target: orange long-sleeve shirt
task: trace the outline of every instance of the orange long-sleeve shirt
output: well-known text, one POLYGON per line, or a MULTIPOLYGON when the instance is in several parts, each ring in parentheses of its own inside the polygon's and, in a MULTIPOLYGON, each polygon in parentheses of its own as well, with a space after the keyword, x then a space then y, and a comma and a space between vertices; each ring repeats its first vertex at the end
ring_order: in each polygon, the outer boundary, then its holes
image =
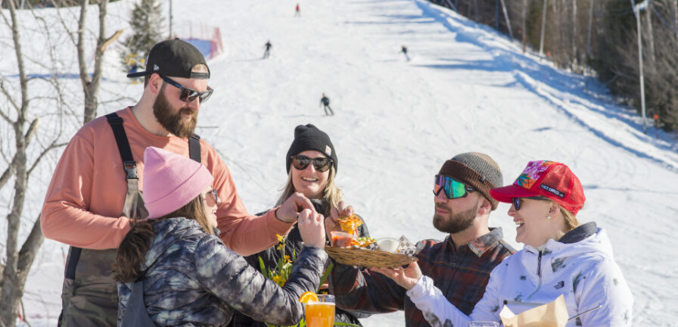
MULTIPOLYGON (((127 188, 126 179, 118 149, 112 130, 105 117, 100 117, 83 126, 70 141, 57 166, 46 195, 41 217, 41 225, 44 236, 76 247, 95 249, 117 248, 130 228, 129 218, 120 217, 127 188)), ((214 177, 214 186, 219 192, 220 202, 217 214, 221 238, 228 247, 243 255, 253 254, 268 248, 277 241, 276 234, 286 234, 293 225, 276 220, 273 209, 263 216, 253 216, 248 213, 238 194, 229 170, 214 149, 205 141, 201 139, 201 160, 214 177)), ((129 107, 116 112, 124 120, 124 126, 137 167, 139 186, 143 185, 143 154, 146 147, 153 146, 165 149, 188 157, 188 140, 174 136, 160 136, 152 134, 142 127, 129 107)))

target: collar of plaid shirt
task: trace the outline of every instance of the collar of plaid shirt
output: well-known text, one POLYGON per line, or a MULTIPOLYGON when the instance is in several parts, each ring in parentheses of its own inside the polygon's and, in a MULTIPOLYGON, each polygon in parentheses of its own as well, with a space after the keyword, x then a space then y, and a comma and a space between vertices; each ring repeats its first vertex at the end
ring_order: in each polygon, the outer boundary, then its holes
MULTIPOLYGON (((493 249, 496 245, 503 237, 503 233, 501 227, 491 227, 489 233, 485 234, 474 240, 466 244, 469 250, 473 253, 478 257, 480 257, 488 250, 493 249)), ((448 237, 448 240, 455 249, 456 247, 451 237, 448 237)))

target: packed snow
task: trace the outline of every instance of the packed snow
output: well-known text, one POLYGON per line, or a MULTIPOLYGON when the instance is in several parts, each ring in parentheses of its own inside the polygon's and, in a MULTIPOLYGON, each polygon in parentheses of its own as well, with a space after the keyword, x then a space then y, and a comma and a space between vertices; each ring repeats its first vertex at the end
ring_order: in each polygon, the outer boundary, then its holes
MULTIPOLYGON (((365 220, 373 237, 406 235, 410 240, 445 237, 433 227, 432 179, 444 161, 461 152, 476 151, 490 154, 504 170, 504 184, 512 183, 529 160, 547 159, 566 163, 582 180, 588 201, 578 217, 581 222, 595 221, 609 232, 616 258, 635 296, 633 321, 635 326, 672 326, 678 316, 678 294, 675 282, 678 272, 678 251, 673 247, 671 230, 678 213, 678 153, 675 136, 650 127, 645 134, 635 110, 619 106, 595 78, 571 74, 534 55, 522 53, 521 46, 488 27, 470 21, 452 11, 420 0, 299 1, 301 16, 295 16, 296 1, 233 1, 195 0, 174 2, 174 31, 185 38, 203 26, 220 28, 225 53, 209 61, 215 93, 201 109, 197 132, 217 149, 231 170, 239 192, 251 213, 271 208, 286 181, 285 156, 297 124, 313 123, 331 136, 339 158, 337 181, 347 200, 365 220), (325 116, 319 102, 323 92, 329 96, 336 116, 325 116), (273 44, 270 58, 261 60, 267 39, 273 44), (402 44, 408 46, 410 61, 400 52, 402 44)), ((18 15, 26 22, 21 32, 25 52, 42 61, 51 55, 61 59, 56 66, 27 62, 28 73, 77 73, 77 58, 67 35, 60 30, 56 17, 75 17, 79 10, 40 9, 35 12, 42 20, 25 11, 18 15), (40 35, 42 21, 54 27, 48 41, 40 35), (62 44, 52 51, 48 44, 62 44)), ((31 270, 23 303, 31 326, 55 326, 60 309, 60 293, 67 246, 46 239, 31 270)), ((109 49, 100 98, 99 116, 133 104, 142 92, 141 84, 131 84, 120 70, 117 41, 109 49)), ((39 212, 53 166, 60 156, 60 149, 47 156, 31 179, 21 235, 23 240, 39 212)), ((67 118, 60 126, 52 108, 41 107, 36 99, 36 109, 43 118, 42 128, 53 136, 61 125, 64 129, 60 137, 66 142, 82 122, 80 117, 67 118)), ((134 2, 125 0, 109 4, 108 33, 120 28, 131 34, 126 20, 134 2)), ((514 222, 507 215, 508 205, 503 204, 491 215, 490 225, 503 227, 505 238, 517 247, 514 222)), ((377 315, 362 320, 365 326, 405 326, 403 312, 377 315)), ((80 114, 83 100, 79 80, 64 80, 66 101, 80 114)), ((0 59, 0 74, 11 80, 18 73, 15 60, 7 50, 0 59)), ((0 189, 0 204, 10 210, 11 186, 0 189)), ((5 50, 12 44, 8 28, 0 28, 0 41, 5 50)), ((12 148, 11 130, 3 127, 2 146, 12 148)), ((88 25, 96 32, 96 6, 90 7, 88 25)), ((32 88, 33 95, 48 93, 46 86, 32 88)), ((0 229, 7 228, 2 219, 0 229)))

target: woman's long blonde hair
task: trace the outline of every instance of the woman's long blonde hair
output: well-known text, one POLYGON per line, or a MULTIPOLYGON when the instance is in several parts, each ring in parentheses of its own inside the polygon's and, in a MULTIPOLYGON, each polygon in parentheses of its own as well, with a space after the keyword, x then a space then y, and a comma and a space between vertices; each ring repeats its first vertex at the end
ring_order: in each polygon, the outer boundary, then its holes
POLYGON ((543 201, 547 201, 552 204, 555 204, 558 208, 562 216, 563 216, 566 229, 566 233, 574 229, 580 225, 575 215, 571 212, 566 209, 556 202, 549 198, 544 196, 538 196, 536 197, 532 197, 532 199, 543 201))
MULTIPOLYGON (((336 170, 333 164, 330 168, 327 182, 323 190, 321 199, 323 204, 321 214, 328 216, 330 208, 336 207, 343 197, 342 191, 336 186, 335 181, 336 170)), ((292 179, 292 170, 296 169, 291 165, 286 184, 281 195, 277 201, 276 206, 280 205, 288 199, 295 191, 292 179)))
POLYGON ((213 228, 211 227, 205 214, 205 208, 202 194, 198 196, 182 207, 173 212, 162 217, 149 220, 147 219, 132 219, 130 232, 128 232, 118 248, 115 261, 112 266, 112 270, 114 274, 114 280, 122 282, 132 282, 137 280, 142 274, 141 265, 145 260, 145 256, 149 249, 152 241, 155 236, 153 229, 153 224, 164 219, 176 217, 182 217, 196 220, 206 234, 214 234, 213 228))
POLYGON ((579 226, 579 223, 575 215, 571 213, 571 212, 559 205, 558 206, 559 208, 561 213, 564 218, 565 224, 568 232, 574 229, 579 226))

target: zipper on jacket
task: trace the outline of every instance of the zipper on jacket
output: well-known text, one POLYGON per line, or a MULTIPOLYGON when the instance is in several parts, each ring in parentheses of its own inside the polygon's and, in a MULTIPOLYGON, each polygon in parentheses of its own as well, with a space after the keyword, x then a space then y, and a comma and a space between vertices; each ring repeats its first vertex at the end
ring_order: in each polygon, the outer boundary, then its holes
POLYGON ((540 290, 542 283, 541 268, 541 264, 543 252, 543 250, 539 250, 538 259, 537 275, 538 277, 538 284, 536 288, 531 294, 527 296, 526 300, 531 298, 531 296, 538 292, 540 290))

